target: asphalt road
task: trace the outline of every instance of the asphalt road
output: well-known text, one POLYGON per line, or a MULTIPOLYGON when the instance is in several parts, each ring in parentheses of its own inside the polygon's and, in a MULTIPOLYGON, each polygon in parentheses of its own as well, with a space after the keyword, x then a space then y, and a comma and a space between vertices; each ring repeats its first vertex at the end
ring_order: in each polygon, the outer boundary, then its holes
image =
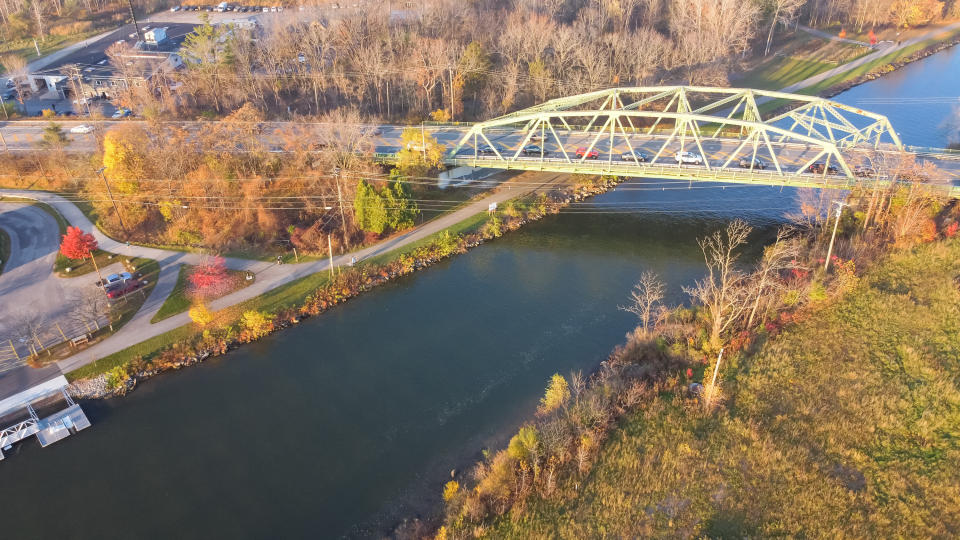
MULTIPOLYGON (((35 206, 28 204, 1 202, 0 207, 0 227, 9 235, 11 242, 11 255, 0 278, 0 399, 61 373, 54 365, 39 370, 25 366, 16 357, 26 357, 30 350, 22 329, 25 321, 33 321, 47 327, 57 321, 68 328, 71 323, 67 298, 83 289, 95 289, 95 277, 88 275, 71 278, 59 278, 54 275, 53 268, 59 244, 59 230, 57 222, 52 216, 35 206)), ((113 267, 104 271, 115 271, 113 267)))
MULTIPOLYGON (((652 160, 669 137, 664 134, 616 134, 611 145, 609 134, 556 129, 557 138, 549 134, 543 144, 546 161, 555 163, 577 160, 576 150, 591 146, 599 153, 598 161, 606 161, 616 166, 623 176, 647 176, 640 171, 630 172, 631 162, 621 159, 622 154, 633 150, 644 153, 652 160)), ((265 151, 284 152, 286 141, 303 136, 323 140, 324 125, 320 123, 301 123, 267 122, 261 124, 261 138, 265 151)), ((707 165, 715 170, 726 164, 731 155, 741 150, 727 167, 737 169, 737 160, 752 153, 751 143, 741 148, 742 139, 726 137, 702 137, 701 144, 707 165)), ((771 145, 785 174, 795 174, 821 151, 819 146, 787 140, 781 143, 771 135, 771 145)), ((0 134, 10 151, 35 149, 47 122, 0 122, 0 134)), ((487 136, 498 148, 504 158, 519 163, 535 163, 542 158, 538 155, 514 157, 527 138, 527 134, 519 129, 488 130, 487 136)), ((88 134, 69 134, 68 150, 94 151, 101 133, 125 121, 80 122, 76 121, 60 122, 66 132, 74 125, 85 124, 93 126, 95 131, 88 134)), ((401 133, 410 126, 388 125, 370 125, 369 130, 380 134, 370 136, 376 152, 393 153, 401 149, 401 133)), ((942 173, 937 180, 944 183, 955 183, 960 176, 960 156, 950 157, 935 153, 920 155, 921 160, 933 163, 942 173)), ((478 154, 477 147, 487 144, 482 138, 476 141, 468 140, 455 157, 463 159, 478 157, 478 167, 511 168, 497 156, 478 154)), ((450 150, 454 149, 469 130, 469 126, 425 127, 427 132, 450 150)), ((682 147, 679 138, 674 138, 664 149, 655 163, 675 167, 674 153, 683 150, 701 154, 693 137, 687 136, 682 147)), ((872 149, 849 149, 842 151, 850 167, 867 162, 872 149)), ((774 164, 765 143, 758 144, 757 157, 766 163, 769 172, 774 170, 774 164)), ((175 122, 188 131, 197 132, 206 124, 197 122, 175 122)))

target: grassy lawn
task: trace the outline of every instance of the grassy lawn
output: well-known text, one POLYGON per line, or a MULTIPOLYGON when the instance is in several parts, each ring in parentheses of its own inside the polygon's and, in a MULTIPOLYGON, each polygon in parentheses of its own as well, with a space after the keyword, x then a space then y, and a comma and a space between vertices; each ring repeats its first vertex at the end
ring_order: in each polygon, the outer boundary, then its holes
MULTIPOLYGON (((61 36, 48 35, 44 40, 37 42, 40 49, 41 55, 45 56, 72 44, 103 32, 103 29, 96 29, 87 32, 76 34, 61 36)), ((24 39, 22 40, 8 41, 0 44, 0 55, 9 53, 13 53, 32 61, 38 58, 33 39, 24 39)), ((4 72, 2 66, 0 66, 0 73, 4 72)))
POLYGON ((837 64, 789 57, 777 57, 764 63, 754 70, 748 73, 743 78, 735 80, 738 87, 771 90, 777 90, 818 74, 837 67, 837 64))
POLYGON ((484 532, 494 538, 694 537, 925 538, 954 536, 960 521, 960 302, 960 242, 955 240, 893 255, 869 272, 847 296, 790 328, 749 357, 733 358, 724 370, 723 401, 716 413, 707 413, 679 395, 664 394, 645 403, 611 434, 594 467, 585 476, 563 480, 556 495, 548 499, 533 497, 525 511, 513 511, 484 532))
POLYGON ((124 259, 118 255, 98 249, 94 253, 94 257, 96 264, 96 268, 89 258, 78 260, 70 259, 59 253, 54 265, 54 271, 57 276, 66 278, 86 275, 96 271, 97 268, 102 269, 109 265, 124 259), (69 272, 65 269, 71 268, 69 272))
POLYGON ((732 76, 732 84, 739 87, 773 90, 777 90, 842 65, 871 52, 871 50, 861 46, 822 39, 802 32, 796 32, 774 48, 774 53, 767 59, 761 61, 742 74, 732 76))
MULTIPOLYGON (((188 295, 189 275, 195 266, 185 264, 180 266, 177 282, 173 290, 164 303, 151 320, 152 324, 188 310, 193 302, 188 295)), ((247 272, 228 270, 228 274, 232 282, 232 286, 221 293, 208 299, 212 300, 246 287, 254 283, 255 279, 246 280, 247 272)))
POLYGON ((0 229, 0 274, 2 274, 4 268, 10 256, 11 250, 11 241, 9 236, 4 230, 0 229))
POLYGON ((960 34, 960 29, 944 34, 935 39, 930 39, 873 60, 845 73, 827 79, 817 84, 801 89, 799 93, 810 95, 815 95, 831 87, 857 78, 889 64, 894 63, 945 40, 952 39, 960 34))

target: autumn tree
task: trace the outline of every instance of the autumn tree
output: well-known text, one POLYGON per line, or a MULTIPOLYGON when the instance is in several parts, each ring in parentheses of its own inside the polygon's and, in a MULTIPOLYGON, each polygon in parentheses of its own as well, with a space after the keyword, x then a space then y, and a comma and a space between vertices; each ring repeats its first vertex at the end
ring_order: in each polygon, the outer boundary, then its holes
POLYGON ((191 287, 190 292, 192 296, 201 299, 215 298, 221 296, 229 290, 230 286, 230 277, 226 268, 224 259, 220 257, 209 257, 200 264, 193 268, 188 277, 191 287))
POLYGON ((273 326, 271 318, 264 312, 253 310, 249 310, 244 312, 241 318, 241 325, 251 339, 257 339, 267 334, 272 330, 273 326))
POLYGON ((397 154, 397 168, 403 176, 422 176, 433 170, 443 169, 443 158, 447 148, 438 142, 433 136, 427 133, 421 128, 412 127, 404 129, 401 135, 401 148, 397 154))
POLYGON ((102 283, 103 279, 97 266, 94 253, 99 245, 93 235, 89 233, 85 233, 77 227, 67 226, 66 234, 62 236, 60 251, 65 257, 75 260, 80 260, 89 257, 102 283))
POLYGON ((79 227, 67 226, 66 233, 62 237, 60 248, 60 252, 69 259, 80 260, 88 257, 92 257, 93 252, 97 249, 98 243, 92 234, 83 232, 79 227))
POLYGON ((567 380, 562 376, 555 373, 552 377, 538 408, 538 414, 545 415, 565 406, 570 399, 571 393, 567 380))
POLYGON ((189 309, 188 314, 191 320, 200 326, 205 326, 212 322, 214 318, 213 315, 203 302, 198 302, 189 309))
POLYGON ((746 307, 743 283, 746 275, 737 268, 738 250, 745 243, 752 229, 744 220, 736 219, 724 229, 698 241, 703 254, 708 274, 692 287, 684 287, 684 291, 695 299, 706 309, 710 324, 710 344, 715 348, 720 348, 722 335, 735 322, 746 307))

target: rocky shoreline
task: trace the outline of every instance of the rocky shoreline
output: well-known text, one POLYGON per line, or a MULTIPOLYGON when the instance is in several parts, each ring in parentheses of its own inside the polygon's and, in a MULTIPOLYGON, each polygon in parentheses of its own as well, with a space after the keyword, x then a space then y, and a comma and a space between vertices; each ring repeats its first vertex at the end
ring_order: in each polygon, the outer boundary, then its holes
POLYGON ((305 318, 317 315, 358 295, 390 281, 433 265, 451 256, 465 252, 510 231, 514 231, 527 224, 557 213, 568 205, 606 192, 614 188, 624 180, 619 177, 603 177, 593 184, 576 186, 546 194, 540 205, 520 216, 505 216, 498 230, 492 230, 489 224, 479 231, 456 237, 457 246, 449 252, 437 252, 429 250, 416 250, 412 256, 399 255, 391 262, 377 267, 354 269, 342 283, 336 282, 316 291, 305 299, 302 305, 276 314, 269 331, 252 339, 236 337, 228 341, 222 341, 182 354, 165 355, 169 350, 161 351, 157 356, 164 356, 162 363, 139 363, 147 365, 126 374, 125 379, 110 381, 117 375, 112 372, 74 381, 68 387, 69 394, 75 399, 105 399, 124 395, 136 388, 138 383, 169 370, 175 370, 197 364, 211 357, 222 355, 245 344, 299 323, 305 318))
POLYGON ((949 41, 944 41, 916 52, 903 59, 885 65, 880 67, 852 80, 836 85, 832 86, 820 93, 821 97, 828 98, 835 96, 851 88, 879 78, 909 64, 927 57, 959 44, 960 44, 960 34, 949 41))

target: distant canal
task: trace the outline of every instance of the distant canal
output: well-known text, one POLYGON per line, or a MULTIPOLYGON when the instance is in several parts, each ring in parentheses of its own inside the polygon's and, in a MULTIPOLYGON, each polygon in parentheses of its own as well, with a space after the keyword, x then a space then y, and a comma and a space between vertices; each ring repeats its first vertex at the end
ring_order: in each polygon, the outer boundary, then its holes
MULTIPOLYGON (((470 464, 484 447, 497 447, 532 412, 550 374, 594 369, 634 325, 633 317, 617 309, 642 271, 654 270, 669 282, 670 303, 686 301, 680 289, 701 275, 703 262, 695 240, 733 217, 745 217, 758 228, 753 254, 795 205, 793 192, 788 189, 740 187, 669 190, 677 184, 651 181, 624 183, 618 190, 356 299, 321 316, 202 365, 149 380, 125 399, 84 403, 93 427, 50 448, 22 445, 0 465, 6 495, 2 505, 6 538, 303 538, 374 535, 396 518, 435 507, 451 470, 470 464)), ((908 144, 943 146, 950 130, 943 122, 952 106, 939 102, 904 106, 859 104, 857 100, 899 97, 943 97, 960 87, 960 50, 954 48, 837 97, 842 101, 889 115, 908 144)))

